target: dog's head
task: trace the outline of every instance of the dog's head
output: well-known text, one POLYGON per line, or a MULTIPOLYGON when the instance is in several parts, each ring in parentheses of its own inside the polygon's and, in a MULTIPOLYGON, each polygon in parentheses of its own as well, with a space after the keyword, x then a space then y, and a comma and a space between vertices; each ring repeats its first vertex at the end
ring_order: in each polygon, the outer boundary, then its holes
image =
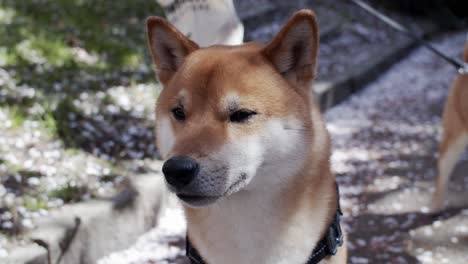
POLYGON ((309 91, 315 72, 318 43, 317 23, 313 11, 303 10, 295 14, 272 41, 266 45, 253 43, 237 46, 214 46, 207 48, 200 48, 162 18, 150 17, 147 21, 148 40, 157 75, 163 86, 156 108, 156 128, 157 146, 165 161, 163 170, 168 186, 186 205, 196 207, 208 205, 219 199, 239 192, 278 186, 288 181, 288 176, 296 174, 303 167, 309 153, 312 135, 309 91))

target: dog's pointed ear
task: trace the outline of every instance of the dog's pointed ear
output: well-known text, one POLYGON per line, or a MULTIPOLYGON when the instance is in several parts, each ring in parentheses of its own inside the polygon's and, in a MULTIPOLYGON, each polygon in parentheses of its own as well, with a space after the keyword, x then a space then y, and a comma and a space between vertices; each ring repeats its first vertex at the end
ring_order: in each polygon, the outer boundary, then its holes
POLYGON ((303 9, 297 12, 289 19, 285 25, 276 36, 262 51, 263 55, 270 61, 278 72, 286 79, 294 85, 307 85, 314 79, 315 75, 319 39, 318 30, 315 14, 310 10, 303 9))
POLYGON ((198 49, 198 45, 186 37, 172 25, 164 19, 159 17, 149 17, 146 22, 147 26, 147 31, 148 43, 151 53, 153 62, 156 68, 156 73, 160 81, 164 84, 165 86, 182 64, 186 56, 197 49, 198 49))

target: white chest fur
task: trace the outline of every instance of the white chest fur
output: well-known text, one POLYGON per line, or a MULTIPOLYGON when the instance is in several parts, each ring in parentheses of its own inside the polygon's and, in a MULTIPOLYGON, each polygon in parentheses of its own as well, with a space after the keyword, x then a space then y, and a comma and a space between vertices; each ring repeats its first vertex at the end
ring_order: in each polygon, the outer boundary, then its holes
POLYGON ((312 205, 308 202, 320 205, 329 204, 323 201, 307 201, 291 214, 287 214, 278 207, 281 202, 281 197, 262 197, 246 192, 241 192, 207 209, 196 224, 189 219, 189 234, 191 241, 208 264, 214 264, 222 263, 226 264, 253 263, 283 264, 305 263, 319 239, 320 231, 324 229, 327 209, 317 206, 311 211, 312 205))

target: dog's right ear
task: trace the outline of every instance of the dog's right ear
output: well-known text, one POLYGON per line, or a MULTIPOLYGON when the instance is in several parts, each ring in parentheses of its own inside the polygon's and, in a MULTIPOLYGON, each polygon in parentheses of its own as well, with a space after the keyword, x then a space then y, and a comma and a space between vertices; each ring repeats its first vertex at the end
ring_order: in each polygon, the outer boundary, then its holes
POLYGON ((152 59, 156 67, 156 74, 164 86, 169 82, 172 77, 182 64, 186 56, 197 49, 198 49, 198 45, 186 37, 172 25, 164 19, 159 17, 149 17, 146 22, 147 26, 147 32, 148 42, 152 57, 152 59))
POLYGON ((263 53, 281 75, 292 84, 308 87, 310 82, 314 79, 315 75, 319 39, 318 32, 318 28, 315 15, 313 11, 304 9, 297 12, 287 21, 285 25, 271 42, 264 48, 263 53))

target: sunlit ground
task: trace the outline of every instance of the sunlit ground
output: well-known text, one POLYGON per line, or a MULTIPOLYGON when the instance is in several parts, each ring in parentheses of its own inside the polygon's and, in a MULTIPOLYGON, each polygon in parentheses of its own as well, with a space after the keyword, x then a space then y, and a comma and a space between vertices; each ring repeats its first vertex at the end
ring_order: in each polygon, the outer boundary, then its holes
MULTIPOLYGON (((346 102, 330 110, 326 115, 328 126, 334 140, 333 166, 337 174, 342 192, 350 239, 351 263, 466 263, 468 256, 465 251, 468 241, 468 199, 467 154, 462 160, 453 175, 447 197, 447 209, 435 217, 428 214, 431 195, 434 188, 439 141, 441 136, 441 113, 452 80, 456 74, 455 69, 428 51, 422 48, 395 66, 363 91, 346 102)), ((436 42, 438 47, 453 56, 460 57, 466 37, 466 32, 446 35, 442 40, 436 42)))

